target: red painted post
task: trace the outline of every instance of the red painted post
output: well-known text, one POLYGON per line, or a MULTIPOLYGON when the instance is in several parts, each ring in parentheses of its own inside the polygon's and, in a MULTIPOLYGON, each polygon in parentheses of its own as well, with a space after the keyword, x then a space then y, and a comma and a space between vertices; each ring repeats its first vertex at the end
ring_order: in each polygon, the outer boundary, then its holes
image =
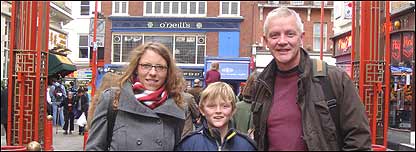
POLYGON ((385 78, 384 76, 385 82, 385 94, 384 92, 385 97, 384 108, 385 106, 384 117, 384 128, 383 135, 384 139, 383 140, 383 144, 386 148, 387 146, 387 138, 388 134, 387 134, 389 114, 389 108, 390 96, 390 49, 390 28, 391 24, 390 19, 390 1, 385 1, 385 3, 386 21, 385 19, 386 25, 384 30, 385 32, 385 38, 386 36, 385 43, 385 78))
POLYGON ((352 41, 351 58, 351 64, 350 62, 351 68, 350 75, 351 79, 354 79, 354 67, 355 55, 355 51, 356 43, 355 39, 356 33, 355 35, 356 30, 355 32, 356 16, 356 6, 355 1, 352 1, 352 26, 351 33, 352 41))
POLYGON ((46 123, 44 133, 44 139, 45 137, 44 147, 46 151, 52 151, 54 150, 53 145, 53 125, 52 120, 53 122, 53 117, 50 115, 48 115, 46 121, 46 123))
POLYGON ((320 27, 320 60, 323 60, 323 46, 324 48, 323 43, 323 30, 324 32, 323 25, 324 9, 324 1, 321 1, 321 13, 320 22, 321 20, 320 27))

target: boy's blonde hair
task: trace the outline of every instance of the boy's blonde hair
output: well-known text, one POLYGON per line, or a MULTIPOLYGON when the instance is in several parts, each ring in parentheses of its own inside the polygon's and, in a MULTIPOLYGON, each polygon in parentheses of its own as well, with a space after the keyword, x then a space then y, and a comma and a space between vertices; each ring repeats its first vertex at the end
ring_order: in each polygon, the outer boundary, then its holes
POLYGON ((215 97, 219 97, 225 100, 226 101, 231 101, 233 112, 236 108, 236 97, 235 97, 233 89, 226 83, 222 82, 216 82, 209 85, 208 86, 201 94, 199 106, 201 108, 203 108, 204 104, 208 103, 206 102, 211 102, 217 98, 215 97))

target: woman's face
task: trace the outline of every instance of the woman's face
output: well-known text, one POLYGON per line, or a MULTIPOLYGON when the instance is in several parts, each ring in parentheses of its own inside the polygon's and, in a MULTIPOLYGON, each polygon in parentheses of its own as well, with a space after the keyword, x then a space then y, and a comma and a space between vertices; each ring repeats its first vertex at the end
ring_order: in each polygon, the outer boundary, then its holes
POLYGON ((154 91, 158 89, 164 84, 167 77, 168 70, 167 61, 161 56, 155 52, 151 50, 146 50, 139 62, 139 65, 137 66, 138 76, 139 81, 144 85, 147 90, 154 91))

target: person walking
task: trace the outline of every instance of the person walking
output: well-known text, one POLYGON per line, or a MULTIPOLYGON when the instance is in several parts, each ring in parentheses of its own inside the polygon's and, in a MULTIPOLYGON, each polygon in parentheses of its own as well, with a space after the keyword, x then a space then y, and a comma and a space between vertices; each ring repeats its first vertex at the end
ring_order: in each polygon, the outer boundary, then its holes
POLYGON ((65 87, 61 83, 62 80, 60 79, 53 78, 52 80, 53 84, 51 86, 49 90, 49 94, 51 99, 52 104, 52 108, 53 124, 55 126, 59 123, 59 126, 63 126, 64 124, 64 116, 63 111, 59 105, 61 105, 64 99, 67 97, 65 87), (58 121, 59 119, 59 122, 58 121))
POLYGON ((263 32, 264 43, 269 49, 274 58, 259 75, 256 81, 255 93, 254 93, 252 106, 254 131, 254 138, 258 145, 259 150, 267 150, 271 151, 286 150, 336 151, 343 150, 371 150, 371 143, 369 123, 363 103, 362 103, 355 87, 347 73, 340 69, 333 66, 323 66, 315 68, 313 66, 317 61, 310 58, 307 52, 302 47, 304 35, 303 24, 298 13, 291 9, 284 7, 272 10, 266 17, 263 32), (325 68, 326 75, 321 76, 313 73, 319 69, 325 68), (332 92, 336 99, 326 100, 326 95, 332 92), (333 108, 337 108, 337 112, 335 116, 330 114, 333 108), (322 90, 327 86, 332 87, 328 92, 322 90), (327 78, 328 81, 322 81, 318 78, 327 78), (320 85, 326 83, 330 83, 327 85, 320 85))
MULTIPOLYGON (((80 87, 77 91, 77 95, 74 99, 74 108, 76 108, 77 114, 82 115, 83 112, 86 118, 88 118, 88 98, 86 94, 85 93, 85 89, 82 87, 80 87)), ((86 126, 79 126, 79 135, 83 135, 84 133, 84 127, 86 126)))
POLYGON ((221 77, 221 75, 219 71, 219 63, 217 62, 213 62, 212 61, 210 70, 206 73, 205 82, 206 86, 207 86, 211 83, 217 82, 220 81, 221 77))
POLYGON ((196 103, 199 104, 200 98, 200 94, 203 90, 201 83, 200 85, 201 81, 199 79, 195 79, 194 81, 194 85, 193 88, 189 89, 187 92, 193 95, 194 98, 196 103))
POLYGON ((252 112, 250 111, 252 100, 252 94, 254 91, 254 82, 257 77, 258 73, 257 72, 253 72, 249 77, 246 82, 246 85, 243 90, 241 94, 242 97, 242 101, 236 103, 236 112, 233 117, 236 127, 236 129, 242 132, 243 133, 247 134, 249 133, 249 129, 253 129, 252 122, 252 112))
POLYGON ((63 127, 64 131, 63 135, 64 134, 68 134, 68 126, 70 127, 69 130, 69 134, 72 134, 72 131, 74 131, 74 115, 73 111, 74 99, 73 97, 74 93, 70 91, 68 93, 68 97, 64 100, 63 105, 64 115, 65 119, 65 123, 63 127))
POLYGON ((178 69, 169 49, 164 44, 153 42, 147 42, 132 50, 130 56, 131 58, 129 64, 120 79, 120 92, 118 101, 113 88, 105 90, 101 96, 98 103, 92 119, 87 142, 86 150, 136 150, 165 151, 172 150, 181 138, 185 119, 185 104, 182 96, 184 83, 183 78, 178 69), (117 109, 112 130, 107 130, 108 121, 107 116, 109 108, 117 109), (109 103, 114 107, 109 107, 109 103))
POLYGON ((184 137, 174 150, 178 151, 226 151, 255 151, 256 147, 254 141, 232 127, 231 123, 231 119, 235 111, 236 98, 232 89, 229 85, 223 82, 215 82, 210 85, 202 92, 201 99, 199 106, 200 111, 203 116, 202 120, 203 124, 202 128, 184 137))

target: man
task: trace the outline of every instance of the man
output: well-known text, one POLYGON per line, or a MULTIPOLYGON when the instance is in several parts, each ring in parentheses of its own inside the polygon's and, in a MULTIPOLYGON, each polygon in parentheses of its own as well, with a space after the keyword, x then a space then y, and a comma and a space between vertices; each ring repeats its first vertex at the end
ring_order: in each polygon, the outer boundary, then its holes
POLYGON ((53 83, 50 88, 49 93, 51 99, 52 105, 53 124, 55 127, 58 123, 61 126, 65 125, 64 124, 64 117, 62 109, 61 110, 63 100, 67 97, 66 92, 64 85, 62 85, 62 80, 60 79, 52 78, 53 83), (59 122, 56 121, 59 120, 59 122))
POLYGON ((328 66, 328 75, 337 104, 340 127, 338 128, 333 120, 332 120, 324 92, 318 79, 313 77, 312 68, 312 61, 307 53, 302 47, 304 35, 303 26, 301 19, 295 11, 284 7, 275 9, 269 13, 265 21, 264 28, 264 41, 274 58, 259 76, 256 82, 256 86, 252 106, 254 130, 254 138, 258 145, 259 150, 311 150, 315 151, 328 150, 371 150, 371 144, 369 124, 366 116, 364 107, 354 86, 348 75, 340 70, 333 66, 328 66))
POLYGON ((187 92, 193 95, 196 103, 199 104, 200 98, 200 93, 201 93, 203 89, 201 84, 199 83, 202 82, 198 79, 195 79, 194 82, 194 86, 193 88, 188 90, 187 92))

